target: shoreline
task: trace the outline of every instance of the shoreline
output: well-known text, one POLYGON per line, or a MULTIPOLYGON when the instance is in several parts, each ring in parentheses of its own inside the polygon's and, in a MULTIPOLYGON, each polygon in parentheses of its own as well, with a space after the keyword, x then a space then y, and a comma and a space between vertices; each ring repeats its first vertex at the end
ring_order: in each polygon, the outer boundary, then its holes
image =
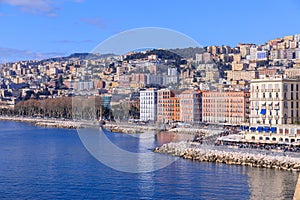
POLYGON ((79 122, 74 121, 70 120, 53 119, 47 118, 37 118, 23 117, 5 116, 0 116, 0 120, 3 121, 9 121, 20 122, 31 123, 35 126, 48 127, 56 128, 60 128, 75 129, 80 127, 81 126, 79 122))
POLYGON ((291 171, 300 172, 300 157, 296 155, 290 154, 280 153, 276 153, 264 151, 258 152, 260 151, 249 150, 249 152, 241 151, 234 151, 234 149, 224 148, 218 148, 211 146, 206 146, 196 145, 190 142, 179 142, 177 143, 171 143, 165 144, 160 147, 157 147, 152 151, 156 153, 168 154, 172 156, 180 157, 186 159, 202 162, 207 162, 220 163, 232 165, 238 165, 254 167, 261 168, 266 168, 284 170, 291 171))
MULTIPOLYGON (((221 129, 207 128, 177 128, 166 130, 155 125, 142 125, 132 124, 121 122, 107 123, 102 127, 111 132, 114 132, 128 134, 139 134, 148 131, 164 131, 172 133, 190 134, 195 135, 212 136, 217 135, 223 131, 221 129)), ((71 119, 37 118, 24 117, 14 116, 0 116, 0 121, 10 121, 30 123, 36 126, 46 127, 53 128, 61 128, 74 129, 86 127, 90 127, 101 126, 92 121, 76 121, 71 119)))
MULTIPOLYGON (((10 121, 19 122, 30 123, 34 125, 35 126, 47 127, 52 128, 61 128, 74 129, 86 127, 100 127, 100 125, 92 121, 77 121, 70 119, 63 119, 41 118, 19 117, 17 116, 0 116, 0 121, 10 121)), ((104 125, 102 125, 105 129, 111 132, 115 132, 127 134, 136 134, 141 133, 148 130, 153 131, 161 131, 155 126, 144 126, 134 125, 122 123, 107 123, 104 125)))

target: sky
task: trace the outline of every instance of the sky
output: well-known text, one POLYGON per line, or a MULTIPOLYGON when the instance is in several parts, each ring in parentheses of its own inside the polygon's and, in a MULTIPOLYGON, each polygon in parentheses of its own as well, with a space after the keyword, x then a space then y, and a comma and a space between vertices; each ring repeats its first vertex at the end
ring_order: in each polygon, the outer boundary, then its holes
POLYGON ((77 52, 90 52, 100 43, 117 34, 133 29, 147 27, 158 27, 176 31, 190 37, 201 46, 214 45, 227 45, 234 46, 239 42, 263 43, 270 39, 300 33, 300 3, 296 0, 205 0, 158 0, 144 1, 130 0, 126 1, 116 0, 103 1, 99 0, 0 0, 0 62, 29 59, 40 59, 58 56, 65 56, 77 52))

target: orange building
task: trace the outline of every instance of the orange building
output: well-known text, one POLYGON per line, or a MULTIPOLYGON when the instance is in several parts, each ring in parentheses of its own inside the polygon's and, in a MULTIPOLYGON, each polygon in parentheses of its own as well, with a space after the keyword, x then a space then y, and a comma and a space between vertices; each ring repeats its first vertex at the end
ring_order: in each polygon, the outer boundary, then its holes
POLYGON ((160 89, 162 90, 158 90, 157 111, 157 121, 160 123, 171 123, 180 119, 180 100, 178 94, 178 92, 168 89, 160 89))
POLYGON ((240 124, 247 122, 249 119, 250 110, 249 109, 249 103, 250 93, 245 91, 228 91, 224 92, 214 91, 204 91, 202 94, 202 116, 203 122, 211 123, 215 123, 215 124, 219 123, 240 124))

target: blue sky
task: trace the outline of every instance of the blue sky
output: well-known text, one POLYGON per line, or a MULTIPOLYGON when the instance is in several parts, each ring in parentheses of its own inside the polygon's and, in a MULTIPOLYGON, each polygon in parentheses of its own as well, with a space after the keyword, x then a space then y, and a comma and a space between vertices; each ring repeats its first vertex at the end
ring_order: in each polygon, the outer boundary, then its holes
POLYGON ((195 40, 202 46, 211 45, 229 45, 234 46, 239 42, 245 42, 262 43, 270 39, 287 35, 299 33, 300 5, 296 0, 246 0, 242 1, 234 0, 188 0, 184 1, 174 0, 131 1, 111 0, 107 1, 83 0, 0 0, 0 21, 1 25, 0 34, 0 61, 34 58, 42 58, 70 54, 74 52, 89 52, 101 42, 118 33, 131 29, 145 27, 161 27, 175 30, 187 35, 195 40))

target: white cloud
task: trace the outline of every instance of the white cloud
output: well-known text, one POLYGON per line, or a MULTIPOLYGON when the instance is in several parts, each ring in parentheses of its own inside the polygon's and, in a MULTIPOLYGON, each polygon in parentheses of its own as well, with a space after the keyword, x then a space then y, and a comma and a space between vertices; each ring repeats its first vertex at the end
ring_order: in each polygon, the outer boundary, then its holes
POLYGON ((0 3, 3 3, 18 7, 22 10, 20 11, 28 12, 36 14, 44 14, 48 16, 56 16, 56 12, 59 8, 58 4, 64 1, 70 1, 74 2, 79 3, 83 2, 83 0, 65 0, 61 1, 49 0, 0 0, 0 3))
POLYGON ((64 53, 53 52, 45 53, 35 52, 28 50, 23 50, 10 48, 6 48, 0 47, 0 62, 7 62, 23 60, 38 60, 50 58, 54 57, 63 56, 66 54, 64 53))

